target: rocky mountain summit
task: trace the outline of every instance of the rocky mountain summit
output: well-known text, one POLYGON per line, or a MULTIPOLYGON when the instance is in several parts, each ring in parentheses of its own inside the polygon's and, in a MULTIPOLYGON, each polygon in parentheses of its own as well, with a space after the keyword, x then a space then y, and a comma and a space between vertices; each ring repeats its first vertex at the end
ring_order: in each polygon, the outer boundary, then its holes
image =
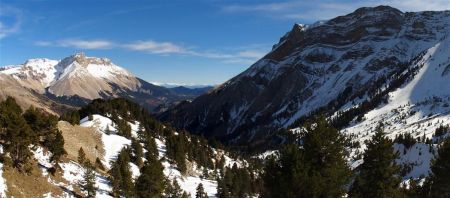
POLYGON ((52 110, 58 112, 61 104, 72 106, 78 106, 86 104, 91 100, 98 98, 109 98, 122 97, 129 98, 151 109, 153 109, 158 106, 177 102, 182 100, 191 99, 197 95, 179 94, 169 89, 151 84, 133 75, 133 74, 119 66, 115 65, 111 60, 104 58, 89 57, 82 53, 78 53, 58 61, 47 59, 31 59, 20 65, 2 67, 0 71, 0 80, 4 86, 0 88, 0 97, 12 96, 16 97, 22 105, 27 106, 32 105, 52 110), (53 105, 48 103, 53 101, 53 105))
MULTIPOLYGON (((159 116, 162 120, 169 121, 175 126, 211 137, 215 137, 227 142, 246 143, 269 137, 273 132, 283 128, 289 128, 300 119, 320 111, 331 114, 357 107, 366 100, 374 102, 373 96, 380 92, 385 102, 389 101, 389 93, 406 84, 413 78, 420 78, 417 74, 424 64, 439 71, 432 77, 450 85, 450 77, 447 72, 449 55, 444 49, 449 47, 450 23, 450 11, 427 12, 410 12, 404 13, 394 8, 386 6, 356 9, 353 13, 311 25, 296 24, 273 48, 274 49, 245 71, 208 93, 197 98, 189 103, 183 103, 159 116), (395 86, 384 92, 390 83, 395 82, 395 86), (440 61, 428 61, 438 57, 440 61)), ((428 91, 416 91, 424 94, 420 98, 431 97, 437 95, 444 96, 450 94, 450 89, 432 89, 428 91)), ((431 86, 442 86, 443 84, 427 83, 431 86)), ((413 87, 413 89, 427 89, 427 87, 413 87)), ((407 99, 412 103, 417 102, 407 99)))

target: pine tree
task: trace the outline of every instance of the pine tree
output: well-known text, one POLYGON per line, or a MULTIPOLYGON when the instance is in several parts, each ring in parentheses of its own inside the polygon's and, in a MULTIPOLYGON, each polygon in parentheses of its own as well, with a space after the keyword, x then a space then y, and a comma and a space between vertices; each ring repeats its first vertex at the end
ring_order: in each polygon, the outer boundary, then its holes
POLYGON ((84 166, 84 170, 83 179, 80 183, 80 185, 84 191, 86 191, 88 195, 86 196, 89 197, 95 197, 96 193, 96 189, 95 182, 96 182, 95 173, 94 169, 90 163, 91 162, 87 162, 84 166))
POLYGON ((138 167, 142 167, 143 166, 143 162, 142 157, 144 157, 143 149, 140 143, 140 142, 133 138, 132 140, 131 147, 132 147, 134 156, 133 157, 133 161, 138 167))
POLYGON ((60 157, 66 154, 68 154, 67 153, 64 148, 64 139, 62 133, 58 130, 53 134, 50 135, 48 139, 49 139, 48 142, 49 142, 48 146, 47 146, 52 154, 51 161, 59 161, 60 157))
POLYGON ((205 191, 204 190, 203 184, 201 183, 200 182, 196 189, 196 198, 208 198, 208 197, 205 191))
POLYGON ((86 160, 86 155, 82 147, 81 146, 78 152, 78 159, 77 157, 79 164, 84 165, 86 163, 87 159, 86 160))
POLYGON ((400 180, 398 176, 399 168, 395 163, 395 159, 399 156, 398 152, 394 152, 393 143, 390 139, 385 136, 381 126, 379 126, 375 134, 370 141, 367 142, 367 148, 363 156, 364 162, 360 167, 360 171, 351 188, 349 193, 349 197, 396 197, 400 196, 399 186, 400 180))
POLYGON ((190 198, 191 197, 190 194, 186 193, 188 192, 183 192, 182 196, 180 197, 183 198, 190 198))
POLYGON ((112 162, 111 169, 109 170, 110 180, 112 184, 113 192, 114 196, 134 197, 136 195, 135 190, 134 184, 132 179, 132 175, 130 171, 130 153, 129 155, 130 149, 125 146, 119 153, 116 161, 112 162))
POLYGON ((154 158, 158 158, 159 154, 155 140, 156 139, 149 135, 147 135, 146 138, 145 145, 145 149, 148 151, 145 154, 145 158, 147 159, 154 158))
POLYGON ((218 178, 217 181, 217 197, 220 198, 230 198, 231 196, 229 192, 229 190, 227 186, 227 185, 223 179, 218 178))
POLYGON ((438 154, 436 159, 432 163, 431 170, 431 174, 427 180, 428 185, 424 185, 425 190, 427 197, 450 197, 450 138, 448 138, 443 141, 442 145, 438 149, 438 154), (425 188, 428 186, 430 188, 425 188))
POLYGON ((303 139, 304 156, 309 168, 308 174, 307 189, 306 195, 309 197, 340 197, 344 195, 345 191, 345 187, 349 181, 350 176, 350 172, 345 159, 345 147, 346 139, 339 131, 328 124, 324 117, 321 117, 315 121, 315 124, 309 124, 305 127, 308 132, 303 139))
POLYGON ((16 102, 14 98, 8 97, 6 100, 0 103, 0 136, 3 141, 4 152, 9 154, 13 167, 17 168, 22 171, 23 170, 28 171, 28 161, 31 156, 31 152, 28 147, 35 141, 34 136, 30 127, 22 116, 22 111, 20 107, 16 102))
POLYGON ((183 191, 179 185, 176 179, 174 179, 171 184, 168 184, 165 190, 165 196, 168 198, 178 198, 182 197, 183 191))
POLYGON ((160 161, 156 157, 155 155, 150 155, 145 164, 141 170, 141 174, 138 178, 136 182, 136 189, 138 197, 162 197, 162 193, 164 192, 165 186, 165 181, 166 179, 163 172, 163 167, 160 161))
MULTIPOLYGON (((307 189, 306 184, 308 179, 307 174, 308 168, 306 164, 303 150, 300 149, 298 145, 285 145, 279 152, 279 157, 272 156, 267 159, 263 176, 265 189, 261 197, 270 198, 284 198, 307 197, 306 194, 307 189)), ((225 182, 229 183, 230 181, 227 182, 227 175, 226 173, 225 182)))

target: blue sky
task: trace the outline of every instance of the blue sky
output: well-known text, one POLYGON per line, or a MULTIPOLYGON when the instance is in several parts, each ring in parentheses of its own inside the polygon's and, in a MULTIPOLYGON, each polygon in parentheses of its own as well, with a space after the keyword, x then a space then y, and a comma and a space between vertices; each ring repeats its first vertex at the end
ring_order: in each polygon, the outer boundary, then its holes
POLYGON ((198 1, 91 0, 0 0, 0 65, 19 64, 30 58, 41 58, 60 59, 82 50, 89 56, 108 57, 116 64, 126 68, 139 77, 150 82, 190 84, 219 84, 240 73, 270 50, 272 45, 296 23, 303 23, 307 24, 341 15, 346 14, 362 6, 390 5, 405 11, 436 10, 450 9, 450 0, 381 0, 351 1, 347 0, 287 1, 224 1, 220 0, 198 1))

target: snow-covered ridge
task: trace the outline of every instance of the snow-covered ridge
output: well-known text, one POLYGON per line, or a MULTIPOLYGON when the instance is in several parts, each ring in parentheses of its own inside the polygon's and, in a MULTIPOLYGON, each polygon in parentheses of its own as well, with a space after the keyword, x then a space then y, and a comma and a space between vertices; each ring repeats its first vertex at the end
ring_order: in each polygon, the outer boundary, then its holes
POLYGON ((109 78, 118 75, 133 76, 128 71, 112 63, 109 59, 105 58, 88 57, 81 53, 76 54, 61 60, 53 60, 44 58, 30 59, 20 65, 10 65, 1 67, 0 73, 11 75, 18 79, 29 78, 34 78, 41 81, 42 84, 47 87, 68 75, 91 75, 98 78, 109 78))
POLYGON ((136 91, 141 85, 138 79, 132 74, 125 69, 112 63, 110 59, 104 58, 89 57, 82 53, 78 53, 60 60, 52 60, 43 58, 35 59, 30 59, 20 65, 3 67, 0 71, 0 74, 6 74, 0 80, 8 80, 7 75, 13 78, 16 82, 9 83, 15 83, 39 93, 45 93, 47 92, 56 96, 77 96, 88 99, 102 98, 104 94, 114 96, 116 88, 120 90, 129 90, 136 91))

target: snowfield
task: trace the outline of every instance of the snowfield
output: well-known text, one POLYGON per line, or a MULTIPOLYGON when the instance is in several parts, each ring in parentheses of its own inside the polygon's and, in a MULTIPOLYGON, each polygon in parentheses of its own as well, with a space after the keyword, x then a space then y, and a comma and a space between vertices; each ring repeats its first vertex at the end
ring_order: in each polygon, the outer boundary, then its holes
MULTIPOLYGON (((361 148, 352 151, 352 155, 355 155, 356 151, 363 152, 365 148, 364 141, 370 139, 379 123, 384 123, 384 130, 388 137, 394 139, 397 135, 407 133, 411 134, 414 138, 425 137, 433 140, 433 135, 438 126, 450 124, 450 74, 445 72, 450 68, 450 38, 447 37, 429 49, 422 59, 417 62, 417 66, 423 65, 412 80, 408 82, 398 89, 390 93, 388 103, 381 106, 365 114, 363 121, 358 123, 354 122, 348 127, 342 130, 341 132, 348 135, 354 135, 361 145, 361 148)), ((404 149, 403 145, 396 144, 395 149, 399 151, 401 156, 397 162, 412 166, 412 170, 404 177, 404 181, 413 178, 420 178, 429 174, 430 164, 437 145, 433 144, 431 147, 422 143, 417 143, 409 149, 404 149)), ((350 162, 354 168, 363 161, 359 160, 350 162)))
POLYGON ((116 159, 119 152, 126 146, 131 146, 131 140, 121 136, 117 135, 117 129, 114 127, 116 126, 111 119, 100 115, 94 114, 96 115, 92 115, 92 121, 89 121, 88 117, 84 118, 80 121, 80 126, 85 127, 92 127, 96 128, 98 132, 100 132, 105 151, 104 158, 102 162, 109 170, 112 161, 116 159))

